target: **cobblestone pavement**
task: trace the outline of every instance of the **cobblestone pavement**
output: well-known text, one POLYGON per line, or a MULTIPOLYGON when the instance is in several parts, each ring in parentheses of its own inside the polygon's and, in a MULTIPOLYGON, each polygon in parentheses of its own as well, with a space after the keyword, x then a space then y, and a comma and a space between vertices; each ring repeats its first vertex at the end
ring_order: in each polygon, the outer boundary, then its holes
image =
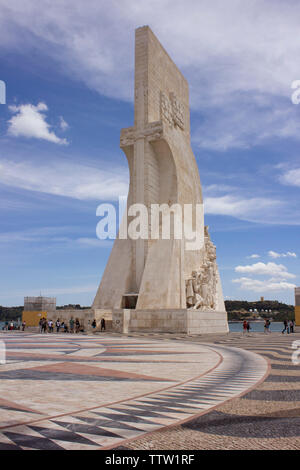
POLYGON ((266 377, 269 371, 268 362, 259 355, 230 345, 174 340, 167 337, 130 337, 115 334, 87 335, 52 334, 46 335, 17 332, 2 332, 0 338, 5 344, 7 362, 0 366, 0 450, 38 449, 42 450, 79 449, 86 450, 107 449, 124 444, 128 440, 177 423, 188 423, 191 418, 203 414, 230 399, 250 390, 266 377))
MULTIPOLYGON (((300 341, 300 333, 285 335, 279 333, 272 333, 268 335, 261 333, 253 333, 244 336, 239 333, 231 333, 227 335, 217 336, 185 337, 177 336, 176 340, 203 343, 209 342, 215 345, 229 345, 246 350, 255 352, 267 359, 270 363, 271 367, 270 373, 266 379, 251 391, 240 397, 228 401, 200 416, 179 425, 172 426, 143 436, 128 442, 119 449, 147 450, 151 449, 160 450, 251 450, 274 450, 278 449, 289 450, 300 450, 300 365, 292 363, 292 353, 298 350, 292 349, 292 343, 296 340, 300 341)), ((167 337, 175 339, 174 335, 163 335, 164 340, 167 337)), ((160 335, 151 335, 157 338, 160 335)))

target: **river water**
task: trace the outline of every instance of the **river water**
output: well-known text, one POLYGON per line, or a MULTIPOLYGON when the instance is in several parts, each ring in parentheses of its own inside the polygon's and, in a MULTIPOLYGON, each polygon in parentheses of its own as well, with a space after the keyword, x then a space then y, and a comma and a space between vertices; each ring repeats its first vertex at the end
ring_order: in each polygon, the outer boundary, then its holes
MULTIPOLYGON (((251 330, 253 332, 264 332, 264 321, 257 321, 253 322, 250 322, 251 330)), ((243 330, 243 322, 229 322, 229 331, 232 332, 242 332, 243 330)), ((283 327, 283 322, 271 322, 270 332, 280 332, 283 330, 284 326, 283 327)))

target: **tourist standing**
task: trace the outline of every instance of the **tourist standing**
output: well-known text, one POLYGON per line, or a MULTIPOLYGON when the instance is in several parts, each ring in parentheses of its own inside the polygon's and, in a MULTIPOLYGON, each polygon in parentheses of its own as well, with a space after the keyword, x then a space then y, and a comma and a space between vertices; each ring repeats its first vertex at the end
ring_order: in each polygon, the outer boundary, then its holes
POLYGON ((265 322, 264 329, 264 333, 268 334, 269 332, 270 334, 270 327, 271 323, 269 319, 266 319, 265 322))
POLYGON ((69 323, 70 329, 70 333, 74 333, 74 320, 72 316, 69 323))
POLYGON ((59 319, 57 319, 56 324, 57 333, 59 333, 60 328, 61 324, 59 319))
POLYGON ((47 327, 47 323, 46 318, 42 318, 41 329, 41 333, 46 333, 47 327))
POLYGON ((247 331, 247 322, 245 319, 243 322, 243 333, 244 335, 247 331))
POLYGON ((96 327, 96 320, 94 319, 92 323, 92 328, 95 329, 96 327))
POLYGON ((79 333, 80 329, 80 323, 78 317, 75 322, 75 332, 78 333, 79 333))
POLYGON ((247 328, 246 326, 247 330, 248 335, 249 334, 251 329, 250 322, 247 322, 247 328))
POLYGON ((24 320, 22 323, 22 331, 25 331, 26 323, 24 320))
POLYGON ((101 331, 105 331, 105 320, 103 317, 101 320, 101 331))
POLYGON ((294 322, 292 319, 289 323, 289 327, 290 333, 294 333, 294 322))

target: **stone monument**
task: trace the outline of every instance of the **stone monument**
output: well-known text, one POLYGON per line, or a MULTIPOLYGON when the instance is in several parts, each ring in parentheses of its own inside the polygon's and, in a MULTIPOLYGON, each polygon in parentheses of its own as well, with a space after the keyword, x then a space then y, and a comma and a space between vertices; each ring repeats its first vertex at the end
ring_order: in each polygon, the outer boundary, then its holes
POLYGON ((126 209, 119 235, 115 241, 92 307, 95 315, 111 319, 116 330, 133 331, 145 330, 195 333, 228 331, 227 318, 223 298, 220 278, 216 261, 216 250, 209 236, 208 227, 204 227, 204 217, 201 184, 197 166, 190 142, 189 84, 148 26, 136 29, 135 42, 135 73, 134 126, 121 130, 120 145, 127 158, 130 172, 130 184, 126 209), (131 208, 135 205, 146 207, 149 216, 146 229, 148 236, 133 239, 124 235, 124 228, 129 226, 135 214, 131 208), (157 227, 162 232, 164 221, 173 217, 169 237, 150 237, 157 227), (175 216, 178 208, 184 228, 179 236, 176 231, 175 216), (193 244, 190 234, 194 234, 197 241, 193 244), (158 217, 151 217, 158 210, 158 217))

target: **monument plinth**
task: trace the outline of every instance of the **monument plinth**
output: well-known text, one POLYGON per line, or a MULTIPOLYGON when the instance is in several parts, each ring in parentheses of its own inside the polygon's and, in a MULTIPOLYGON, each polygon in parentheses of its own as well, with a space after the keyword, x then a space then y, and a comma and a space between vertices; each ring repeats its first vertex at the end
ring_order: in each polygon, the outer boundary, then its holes
POLYGON ((113 324, 120 330, 120 325, 131 330, 147 329, 155 331, 205 332, 221 332, 228 331, 227 321, 219 273, 216 262, 216 252, 204 223, 202 192, 198 169, 190 141, 190 120, 188 83, 148 26, 136 29, 135 44, 135 87, 134 126, 121 130, 120 145, 127 157, 130 173, 130 183, 126 210, 122 226, 129 227, 135 213, 130 209, 137 204, 145 206, 148 212, 147 233, 152 234, 157 227, 161 234, 163 227, 162 216, 174 216, 174 222, 170 229, 170 236, 157 238, 149 236, 135 239, 124 237, 123 228, 115 242, 92 307, 98 315, 112 315, 113 324), (177 235, 175 224, 175 214, 177 208, 180 212, 184 229, 181 237, 177 235), (189 233, 195 233, 197 243, 192 244, 189 233), (158 208, 159 218, 151 217, 158 208))

